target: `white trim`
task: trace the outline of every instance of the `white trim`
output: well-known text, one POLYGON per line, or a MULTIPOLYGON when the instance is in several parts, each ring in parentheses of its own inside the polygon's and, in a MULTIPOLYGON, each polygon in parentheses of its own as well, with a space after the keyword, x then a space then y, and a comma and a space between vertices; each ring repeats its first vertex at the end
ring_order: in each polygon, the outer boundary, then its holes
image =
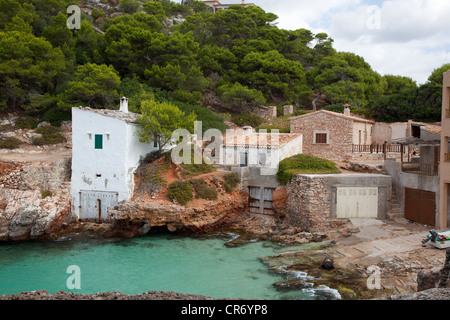
POLYGON ((313 132, 313 144, 324 145, 329 145, 330 143, 330 132, 328 131, 322 131, 316 130, 314 131, 313 132), (316 140, 316 135, 318 134, 326 134, 326 143, 317 143, 316 140))

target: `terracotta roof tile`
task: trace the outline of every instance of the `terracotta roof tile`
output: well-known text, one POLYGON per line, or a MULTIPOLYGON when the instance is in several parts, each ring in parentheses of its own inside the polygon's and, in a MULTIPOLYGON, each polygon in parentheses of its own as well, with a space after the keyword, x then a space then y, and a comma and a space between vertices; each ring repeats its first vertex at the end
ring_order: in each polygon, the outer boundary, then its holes
POLYGON ((362 122, 370 123, 374 124, 376 122, 375 121, 362 118, 354 116, 347 116, 341 113, 334 112, 326 110, 320 110, 315 112, 314 112, 303 115, 298 116, 289 118, 289 120, 292 120, 297 119, 302 117, 306 117, 314 115, 321 113, 325 113, 336 116, 348 119, 355 121, 362 122))
POLYGON ((225 135, 223 143, 225 147, 251 147, 264 148, 277 149, 281 147, 295 139, 303 135, 301 134, 290 134, 286 133, 280 134, 258 133, 252 133, 248 134, 239 134, 230 138, 228 136, 228 142, 225 135))

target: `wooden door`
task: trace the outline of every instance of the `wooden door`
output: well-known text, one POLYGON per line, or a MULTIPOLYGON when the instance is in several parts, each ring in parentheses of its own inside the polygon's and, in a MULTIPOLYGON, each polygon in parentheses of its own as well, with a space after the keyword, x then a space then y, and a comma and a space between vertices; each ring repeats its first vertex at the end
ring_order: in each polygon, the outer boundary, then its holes
POLYGON ((273 195, 275 190, 274 188, 256 187, 249 187, 249 211, 254 213, 267 214, 273 214, 273 195))
POLYGON ((436 194, 433 192, 424 191, 415 189, 405 188, 405 218, 406 218, 412 221, 428 225, 435 225, 436 203, 436 194))

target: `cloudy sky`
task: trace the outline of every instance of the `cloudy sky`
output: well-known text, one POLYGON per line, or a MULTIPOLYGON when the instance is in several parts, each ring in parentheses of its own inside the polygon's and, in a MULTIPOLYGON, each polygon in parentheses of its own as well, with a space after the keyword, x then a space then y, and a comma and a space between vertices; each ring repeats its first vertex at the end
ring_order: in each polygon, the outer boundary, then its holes
MULTIPOLYGON (((418 84, 424 83, 432 71, 445 63, 450 63, 450 0, 246 0, 258 5, 267 12, 274 12, 278 17, 278 28, 293 30, 305 27, 315 33, 326 32, 334 41, 334 47, 339 51, 349 51, 361 56, 377 71, 381 74, 390 74, 408 76, 416 80, 418 84)), ((222 3, 241 3, 236 0, 221 0, 222 3)))

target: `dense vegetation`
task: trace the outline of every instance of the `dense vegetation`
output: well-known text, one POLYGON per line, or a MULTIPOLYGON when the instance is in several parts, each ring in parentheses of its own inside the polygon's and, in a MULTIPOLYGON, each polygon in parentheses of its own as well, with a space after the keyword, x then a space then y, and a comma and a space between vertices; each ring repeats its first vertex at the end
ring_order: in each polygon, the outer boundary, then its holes
POLYGON ((325 174, 340 173, 340 170, 336 168, 335 164, 331 161, 307 155, 300 154, 295 156, 285 159, 280 162, 279 167, 277 174, 277 178, 281 184, 285 184, 289 183, 295 174, 325 174))
POLYGON ((116 9, 117 0, 101 0, 102 7, 94 8, 89 15, 82 13, 81 29, 67 29, 67 6, 74 4, 83 8, 88 1, 82 0, 0 0, 0 109, 9 111, 26 110, 34 117, 47 120, 56 126, 70 117, 70 106, 84 106, 94 108, 118 108, 119 96, 127 96, 130 100, 130 110, 140 113, 142 102, 149 100, 173 104, 186 115, 195 114, 197 119, 203 121, 203 129, 214 128, 225 129, 222 116, 204 108, 212 101, 220 101, 221 112, 233 114, 250 113, 253 106, 294 104, 300 109, 313 107, 323 93, 328 103, 337 105, 347 103, 363 108, 378 120, 395 121, 413 117, 417 120, 438 120, 442 71, 448 70, 450 66, 444 66, 431 74, 429 83, 419 88, 412 79, 400 76, 382 76, 373 70, 363 58, 349 52, 337 52, 333 47, 333 39, 324 33, 315 34, 305 29, 291 31, 279 29, 275 23, 277 16, 256 6, 244 7, 237 5, 212 15, 203 1, 187 0, 180 4, 165 0, 121 0, 116 9))

